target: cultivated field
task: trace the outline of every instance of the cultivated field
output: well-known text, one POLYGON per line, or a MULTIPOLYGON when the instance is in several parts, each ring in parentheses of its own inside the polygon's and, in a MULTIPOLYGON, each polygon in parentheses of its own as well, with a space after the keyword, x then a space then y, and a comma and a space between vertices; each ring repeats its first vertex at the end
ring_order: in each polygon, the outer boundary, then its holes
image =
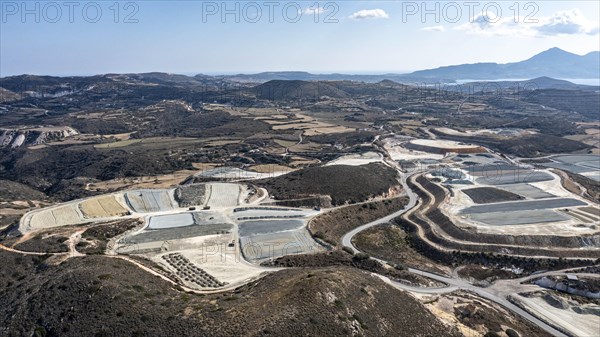
POLYGON ((103 218, 110 217, 127 215, 129 211, 117 201, 116 197, 112 195, 103 196, 86 200, 80 203, 79 207, 83 214, 85 218, 103 218))

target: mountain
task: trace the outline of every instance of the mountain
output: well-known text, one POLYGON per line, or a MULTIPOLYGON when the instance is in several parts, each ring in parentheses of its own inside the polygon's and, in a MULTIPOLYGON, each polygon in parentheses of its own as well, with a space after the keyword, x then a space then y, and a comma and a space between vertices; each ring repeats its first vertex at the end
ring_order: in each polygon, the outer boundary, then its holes
POLYGON ((247 82, 262 83, 274 80, 301 81, 349 81, 373 83, 382 81, 386 79, 396 81, 400 81, 405 79, 401 74, 385 74, 377 75, 365 74, 361 75, 353 74, 342 74, 338 73, 324 74, 315 74, 307 72, 295 71, 284 71, 282 72, 265 72, 254 74, 243 74, 220 76, 223 78, 231 81, 240 82, 247 82))
POLYGON ((251 89, 259 98, 271 100, 307 99, 318 99, 323 96, 333 97, 334 98, 346 98, 350 96, 347 93, 337 88, 334 83, 293 80, 272 80, 256 86, 251 89))
POLYGON ((564 80, 556 79, 544 76, 527 80, 519 81, 520 80, 510 81, 476 81, 464 83, 459 86, 447 86, 448 90, 464 91, 468 89, 472 92, 477 92, 482 90, 486 91, 497 89, 529 90, 549 89, 568 90, 588 90, 597 91, 599 87, 598 86, 584 85, 577 84, 564 80))
POLYGON ((543 77, 566 78, 583 78, 587 79, 600 78, 600 52, 596 51, 583 55, 579 55, 568 52, 558 48, 552 48, 523 61, 503 64, 493 63, 483 63, 467 64, 448 66, 425 70, 417 71, 404 76, 409 77, 426 79, 449 80, 467 79, 482 80, 488 80, 508 78, 532 78, 543 77))

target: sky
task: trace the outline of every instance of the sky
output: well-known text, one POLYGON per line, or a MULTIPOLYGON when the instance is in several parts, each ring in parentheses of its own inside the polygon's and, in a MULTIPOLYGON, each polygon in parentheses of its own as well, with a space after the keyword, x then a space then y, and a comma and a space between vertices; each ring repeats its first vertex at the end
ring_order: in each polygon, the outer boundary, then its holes
POLYGON ((600 50, 600 1, 274 1, 25 1, 0 1, 0 77, 22 74, 53 75, 57 76, 147 72, 154 71, 185 74, 218 74, 251 73, 266 71, 307 71, 317 73, 400 73, 455 64, 482 62, 508 63, 523 60, 554 46, 578 54, 600 50))

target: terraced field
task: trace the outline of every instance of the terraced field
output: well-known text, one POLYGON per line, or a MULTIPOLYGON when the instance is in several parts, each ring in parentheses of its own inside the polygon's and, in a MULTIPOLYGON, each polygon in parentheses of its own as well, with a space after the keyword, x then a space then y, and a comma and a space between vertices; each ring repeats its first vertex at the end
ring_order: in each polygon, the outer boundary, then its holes
POLYGON ((102 218, 127 215, 130 212, 118 202, 114 196, 109 195, 96 198, 86 200, 79 204, 79 207, 83 214, 85 218, 102 218))

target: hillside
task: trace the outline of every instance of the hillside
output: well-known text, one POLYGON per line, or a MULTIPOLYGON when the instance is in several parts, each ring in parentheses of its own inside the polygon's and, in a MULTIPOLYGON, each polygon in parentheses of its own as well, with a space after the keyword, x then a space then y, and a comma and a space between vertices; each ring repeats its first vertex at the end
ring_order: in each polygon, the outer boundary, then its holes
POLYGON ((343 204, 360 202, 376 196, 388 193, 399 185, 395 170, 379 163, 373 163, 366 165, 358 166, 336 165, 320 167, 312 167, 292 172, 278 177, 260 180, 254 183, 265 188, 278 200, 295 199, 320 195, 327 195, 331 197, 331 201, 334 206, 343 204))
POLYGON ((256 94, 258 98, 278 101, 279 100, 306 99, 318 99, 323 96, 326 96, 334 98, 346 98, 350 96, 343 91, 333 86, 326 82, 311 82, 295 80, 289 81, 277 80, 273 80, 259 85, 251 89, 256 94))
POLYGON ((0 267, 0 284, 3 290, 0 294, 0 319, 3 323, 0 332, 4 336, 159 336, 229 336, 233 335, 256 336, 268 335, 283 336, 293 331, 295 335, 319 335, 338 336, 354 334, 368 336, 394 335, 399 336, 460 336, 457 332, 441 323, 412 296, 391 287, 369 273, 345 267, 302 269, 291 269, 269 275, 259 281, 240 288, 232 293, 198 296, 177 291, 166 282, 145 272, 126 261, 97 256, 70 259, 58 265, 52 265, 43 257, 26 257, 2 251, 0 257, 4 262, 0 267))
POLYGON ((533 78, 545 76, 557 78, 600 78, 600 70, 598 66, 600 63, 600 52, 592 52, 585 55, 579 55, 567 52, 558 48, 552 48, 523 61, 503 64, 493 63, 485 63, 467 64, 447 66, 432 69, 417 71, 407 75, 412 77, 434 79, 447 79, 451 80, 462 79, 492 79, 515 78, 533 78))
MULTIPOLYGON (((472 88, 470 92, 487 91, 498 89, 507 89, 525 91, 557 89, 555 90, 577 90, 595 92, 599 86, 581 85, 566 81, 544 76, 522 81, 479 81, 463 83, 459 86, 456 86, 456 90, 460 91, 464 91, 468 88, 472 88)), ((451 90, 454 88, 450 87, 448 88, 451 90)), ((527 96, 533 96, 531 94, 527 96)))
POLYGON ((0 180, 0 202, 7 202, 21 200, 44 200, 48 197, 43 193, 28 186, 13 181, 5 180, 0 180))

